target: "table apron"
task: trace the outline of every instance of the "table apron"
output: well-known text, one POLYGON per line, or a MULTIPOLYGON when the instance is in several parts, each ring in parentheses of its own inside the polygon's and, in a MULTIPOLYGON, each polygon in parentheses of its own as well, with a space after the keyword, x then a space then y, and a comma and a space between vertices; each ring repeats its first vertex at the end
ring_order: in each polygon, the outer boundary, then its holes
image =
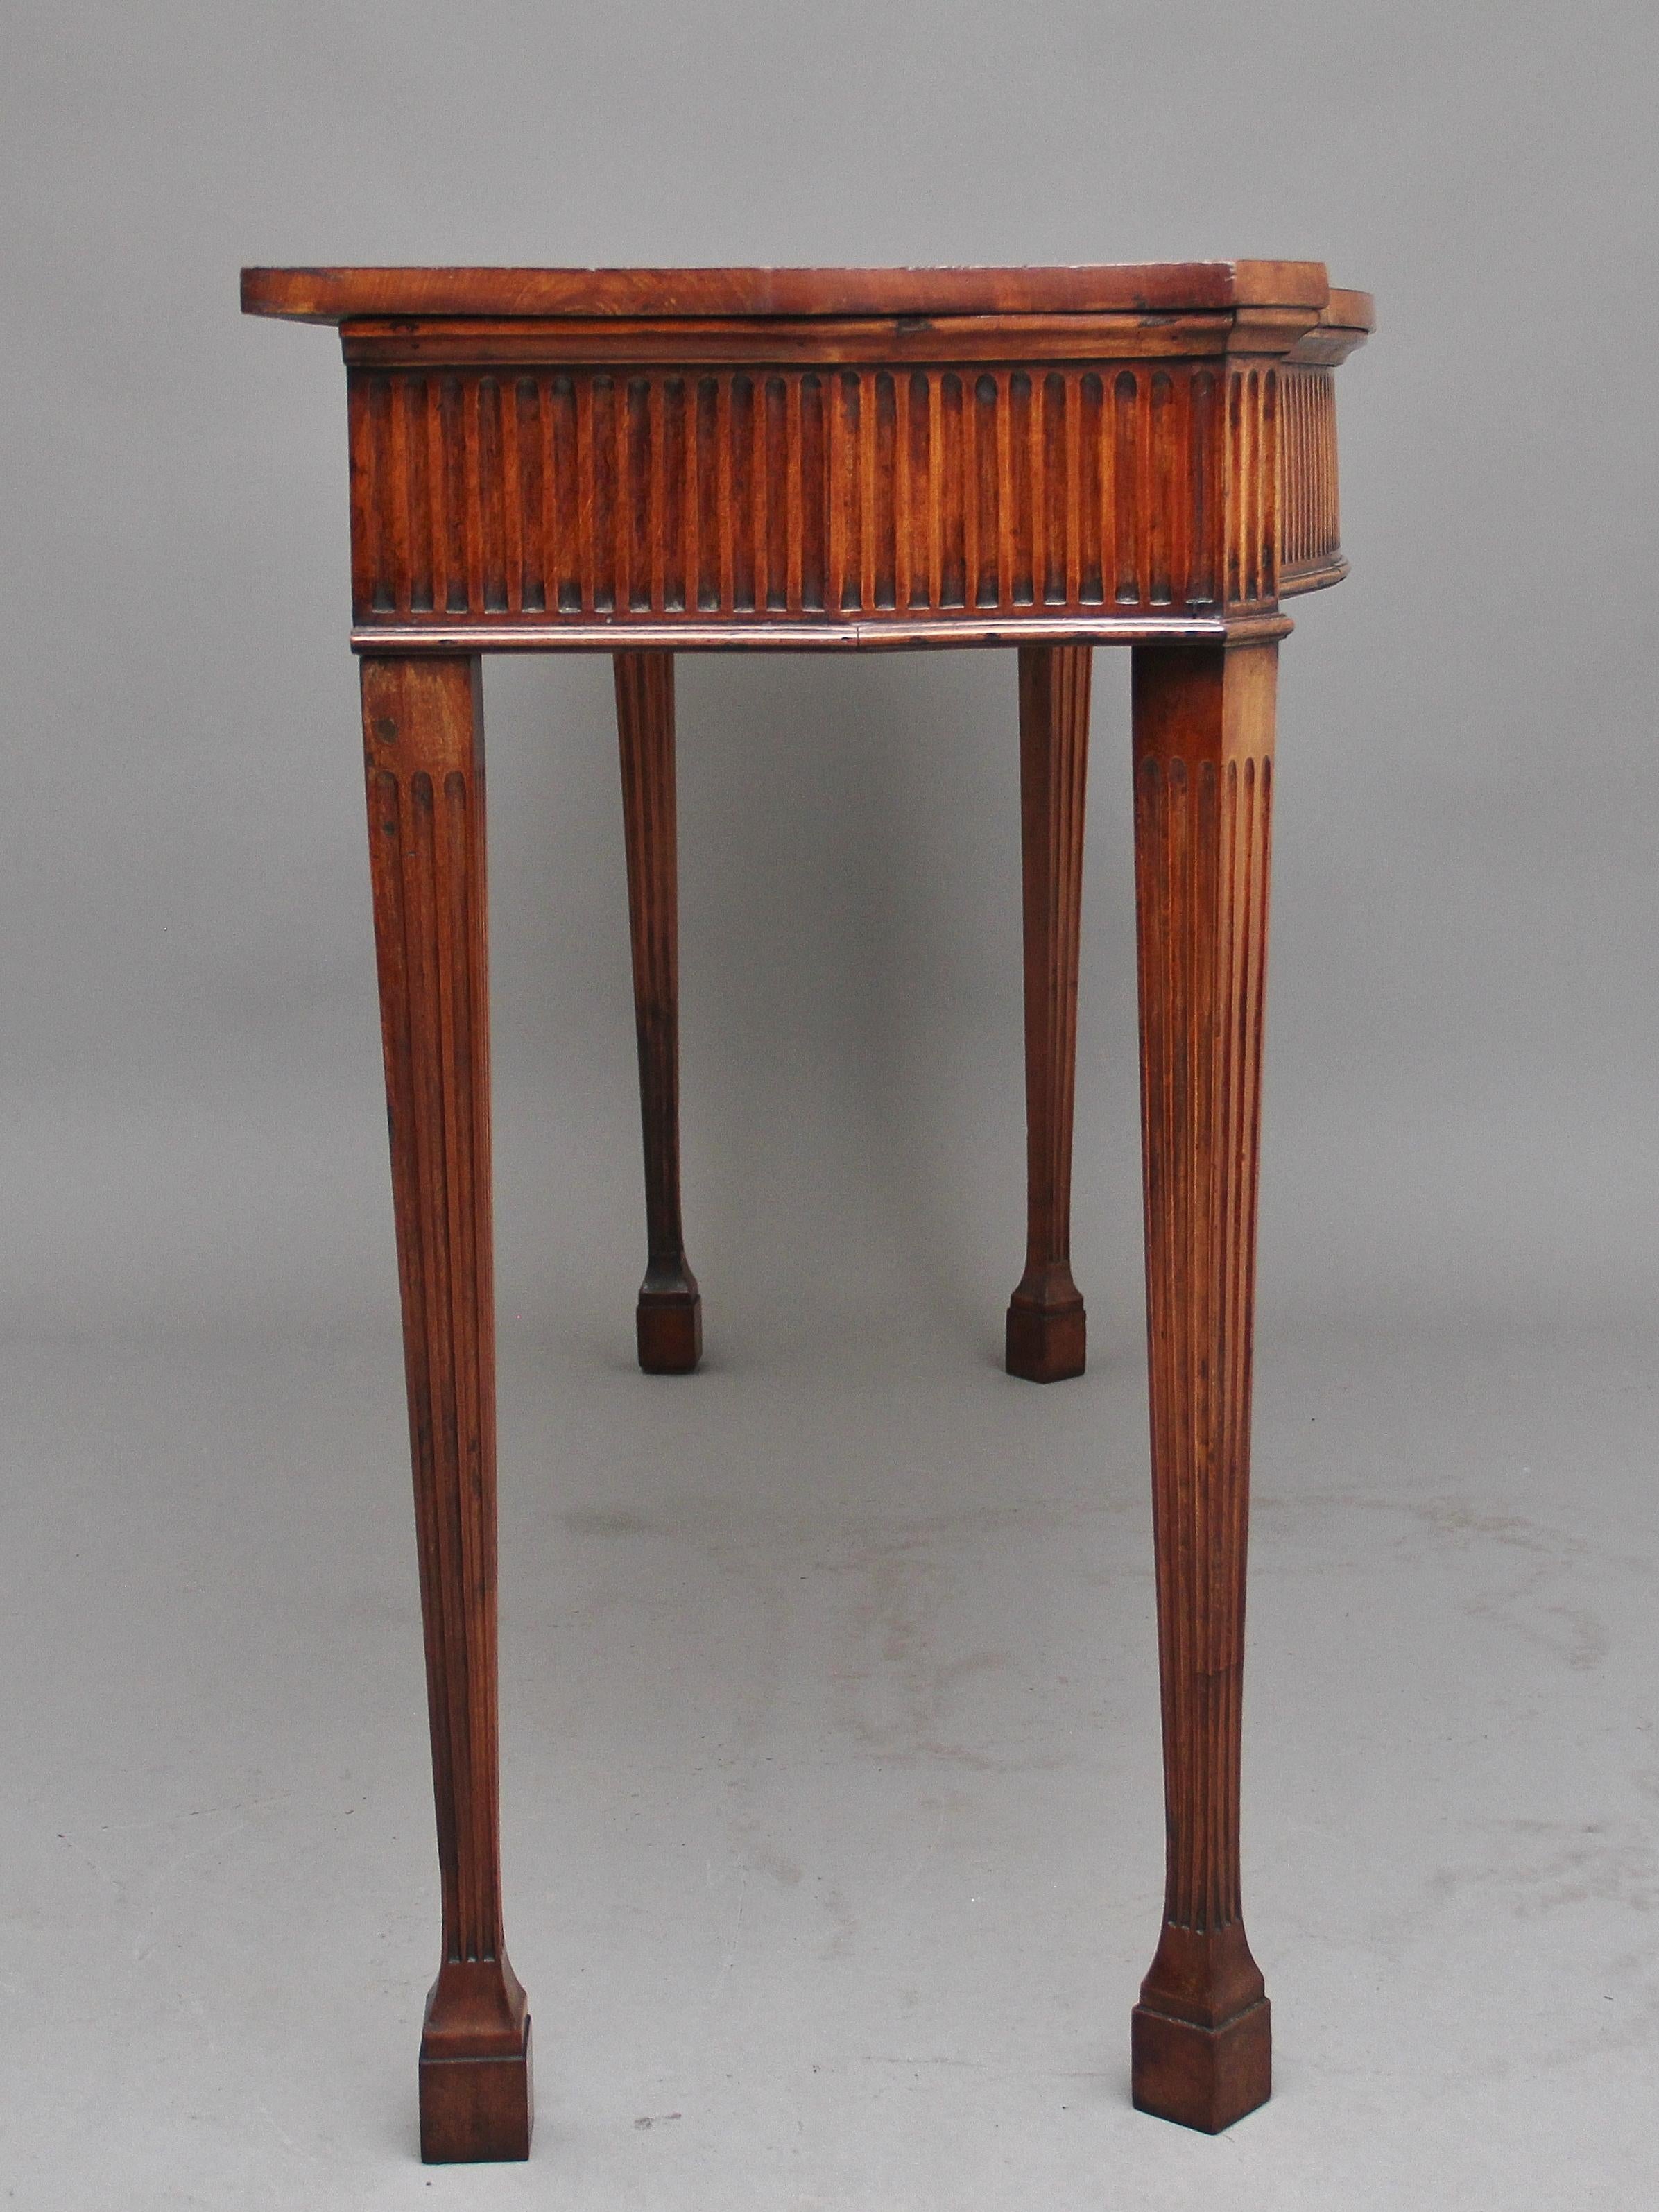
POLYGON ((1211 638, 1275 611, 1280 597, 1337 580, 1345 571, 1338 537, 1333 371, 1270 359, 1199 357, 981 364, 515 364, 348 366, 355 640, 441 646, 768 645, 789 647, 1211 638))

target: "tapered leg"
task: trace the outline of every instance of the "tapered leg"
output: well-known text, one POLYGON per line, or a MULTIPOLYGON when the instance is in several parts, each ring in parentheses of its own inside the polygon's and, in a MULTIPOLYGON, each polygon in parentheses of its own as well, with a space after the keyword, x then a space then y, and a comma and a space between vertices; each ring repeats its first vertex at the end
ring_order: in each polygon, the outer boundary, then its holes
POLYGON ((1140 647, 1133 657, 1134 771, 1151 1419, 1167 1832, 1165 1923, 1133 2020, 1133 2100, 1141 2110, 1215 2133, 1267 2100, 1271 2084, 1269 2008, 1242 1922, 1239 1861, 1239 1774, 1261 1031, 1267 915, 1276 641, 1233 647, 1140 647))
POLYGON ((421 2149, 428 2162, 526 2158, 532 2121, 529 2014, 503 1945, 499 1852, 494 1336, 483 764, 477 657, 364 658, 362 676, 372 870, 442 1896, 442 1962, 427 2004, 420 2058, 421 2149))
POLYGON ((667 651, 617 652, 614 662, 624 818, 647 1196, 648 1265, 639 1297, 636 1325, 640 1365, 649 1373, 687 1373, 696 1368, 702 1350, 700 1293, 684 1251, 680 1192, 678 1039, 678 911, 673 660, 667 651))
POLYGON ((1084 1372, 1087 1316, 1071 1272, 1069 1245, 1080 905, 1091 650, 1089 647, 1033 647, 1018 652, 1027 1123, 1028 1237, 1024 1273, 1011 1300, 1006 1325, 1006 1368, 1009 1374, 1046 1383, 1084 1372))

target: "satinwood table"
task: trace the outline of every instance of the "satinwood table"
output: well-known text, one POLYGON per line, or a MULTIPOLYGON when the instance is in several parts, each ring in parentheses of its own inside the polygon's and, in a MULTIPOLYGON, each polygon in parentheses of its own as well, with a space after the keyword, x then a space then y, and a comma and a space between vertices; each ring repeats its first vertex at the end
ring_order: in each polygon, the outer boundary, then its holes
POLYGON ((648 1263, 637 1307, 639 1360, 653 1373, 685 1373, 700 1358, 702 1310, 682 1236, 678 1156, 673 653, 689 649, 1004 646, 1018 649, 1028 1133, 1028 1252, 1006 1317, 1009 1373, 1049 1382, 1083 1370, 1085 1314, 1068 1259, 1079 918, 1091 647, 1131 646, 1151 1429, 1167 1831, 1164 1926, 1133 2017, 1133 2098, 1142 2110, 1213 2132, 1269 2095, 1269 2008, 1241 1918, 1238 1816, 1255 1230, 1277 657, 1287 596, 1340 580, 1333 372, 1373 325, 1371 303, 1310 262, 1247 262, 1001 270, 249 269, 241 279, 246 312, 339 325, 347 370, 353 595, 442 1891, 442 1954, 420 2045, 421 2151, 431 2161, 524 2158, 531 2133, 530 2016, 504 1947, 499 1865, 492 1243, 481 654, 503 650, 600 650, 614 657, 644 1135, 648 1263))

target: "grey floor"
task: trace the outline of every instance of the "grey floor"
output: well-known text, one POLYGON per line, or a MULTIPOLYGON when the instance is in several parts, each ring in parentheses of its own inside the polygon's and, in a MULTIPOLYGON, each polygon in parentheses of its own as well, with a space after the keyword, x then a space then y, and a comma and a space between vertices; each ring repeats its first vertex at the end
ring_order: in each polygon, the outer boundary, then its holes
MULTIPOLYGON (((1487 1262, 1481 1295, 1455 1283, 1456 1174, 1398 1235, 1446 1288, 1442 1304, 1389 1282, 1389 1190, 1323 1231, 1293 1206, 1294 1101, 1270 1154, 1258 1407, 1246 1784, 1248 1919, 1276 2008, 1273 2102, 1213 2142, 1135 2115, 1127 2100, 1127 2016, 1159 1917, 1160 1796, 1131 1134, 1080 1179, 1095 1346, 1087 1378, 1044 1391, 1007 1380, 995 1363, 1017 1183, 929 1252, 927 1196, 876 1205, 823 1131, 817 1188, 796 1176, 793 1218, 761 1169, 744 1208, 704 1204, 708 1370, 690 1382, 649 1382, 629 1366, 634 1210, 614 1215, 634 1139, 623 1116, 597 1110, 579 1139, 513 1093, 501 1103, 504 1799, 509 1943, 535 2014, 539 2115, 528 2168, 425 2172, 415 2161, 413 2057, 437 1936, 419 1649, 385 1196, 371 1096, 195 1133, 193 1173, 146 1200, 175 1222, 102 1276, 101 1302, 51 1313, 7 1362, 3 1589, 5 1945, 0 2020, 4 2202, 46 2212, 186 2207, 866 2208, 1631 2206, 1650 2200, 1659 2031, 1651 1324, 1638 1289, 1487 1262), (556 1261, 531 1190, 556 1137, 619 1167, 567 1193, 556 1261), (1320 1233, 1365 1256, 1367 1291, 1349 1291, 1320 1233), (262 1304, 233 1262, 262 1251, 262 1304)), ((85 1158, 104 1160, 117 1218, 120 1147, 76 1131, 85 1158)))

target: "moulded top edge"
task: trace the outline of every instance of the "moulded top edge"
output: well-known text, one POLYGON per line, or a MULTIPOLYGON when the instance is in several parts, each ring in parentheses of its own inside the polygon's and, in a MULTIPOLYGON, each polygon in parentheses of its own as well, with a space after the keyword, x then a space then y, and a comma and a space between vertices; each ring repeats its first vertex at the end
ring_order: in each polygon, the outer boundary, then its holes
POLYGON ((742 317, 1167 313, 1255 307, 1302 308, 1319 317, 1345 302, 1344 321, 1370 311, 1366 295, 1331 293, 1324 264, 1304 261, 1243 260, 1039 268, 805 269, 246 268, 241 271, 241 306, 248 313, 332 324, 363 318, 742 317))

